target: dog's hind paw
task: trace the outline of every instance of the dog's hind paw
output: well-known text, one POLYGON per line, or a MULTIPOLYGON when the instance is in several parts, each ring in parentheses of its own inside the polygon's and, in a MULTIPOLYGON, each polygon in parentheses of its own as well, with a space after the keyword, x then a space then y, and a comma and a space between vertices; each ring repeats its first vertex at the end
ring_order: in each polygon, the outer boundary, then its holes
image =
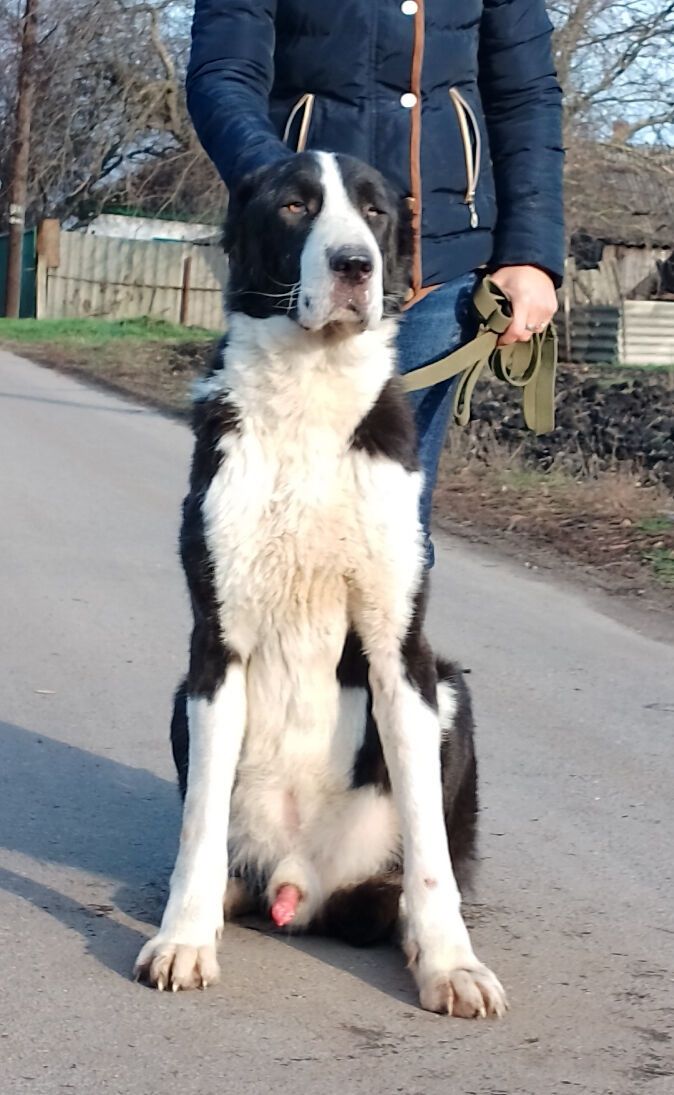
POLYGON ((505 992, 495 975, 484 965, 479 964, 474 968, 457 968, 447 972, 436 972, 426 977, 420 984, 420 1003, 425 1010, 465 1018, 503 1017, 508 1008, 508 1004, 505 992))
POLYGON ((209 987, 218 981, 220 972, 214 944, 195 946, 175 943, 156 937, 146 943, 139 954, 134 967, 134 978, 160 991, 167 990, 175 991, 209 987))

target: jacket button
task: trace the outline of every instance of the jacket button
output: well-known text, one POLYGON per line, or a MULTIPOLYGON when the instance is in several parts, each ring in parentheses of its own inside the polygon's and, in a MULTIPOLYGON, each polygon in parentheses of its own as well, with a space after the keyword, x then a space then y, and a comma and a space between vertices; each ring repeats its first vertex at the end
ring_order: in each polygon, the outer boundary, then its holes
POLYGON ((401 7, 401 12, 406 15, 415 15, 418 10, 418 5, 417 0, 403 0, 401 7))
POLYGON ((411 109, 415 107, 417 103, 417 97, 413 92, 408 92, 403 94, 400 98, 400 102, 403 107, 407 109, 411 109))

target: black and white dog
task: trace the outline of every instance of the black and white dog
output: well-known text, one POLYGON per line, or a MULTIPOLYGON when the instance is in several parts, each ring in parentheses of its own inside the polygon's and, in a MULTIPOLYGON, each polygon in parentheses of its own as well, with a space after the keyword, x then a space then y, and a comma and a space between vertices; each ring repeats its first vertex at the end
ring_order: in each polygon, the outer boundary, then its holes
POLYGON ((501 984, 474 954, 464 922, 447 839, 457 868, 471 859, 477 807, 470 701, 461 673, 434 659, 423 633, 425 582, 418 508, 420 483, 412 415, 395 373, 396 316, 408 284, 409 222, 383 178, 356 160, 307 152, 250 178, 233 200, 227 231, 231 268, 229 333, 219 361, 197 394, 194 411, 195 450, 181 533, 181 552, 195 614, 188 675, 176 696, 171 740, 185 802, 180 846, 161 928, 139 953, 135 974, 160 989, 204 987, 217 979, 216 941, 224 920, 251 904, 268 909, 277 926, 328 932, 357 944, 372 943, 399 928, 424 1008, 467 1017, 503 1014, 507 1005, 501 984))

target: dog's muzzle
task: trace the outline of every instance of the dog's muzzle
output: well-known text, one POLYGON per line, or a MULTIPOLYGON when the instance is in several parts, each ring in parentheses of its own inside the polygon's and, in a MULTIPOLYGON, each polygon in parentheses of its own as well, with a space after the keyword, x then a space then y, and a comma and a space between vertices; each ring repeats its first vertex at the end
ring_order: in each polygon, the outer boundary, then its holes
POLYGON ((333 277, 330 298, 335 319, 349 320, 363 322, 367 319, 371 298, 371 284, 374 267, 373 257, 365 249, 341 248, 329 257, 329 267, 333 277))

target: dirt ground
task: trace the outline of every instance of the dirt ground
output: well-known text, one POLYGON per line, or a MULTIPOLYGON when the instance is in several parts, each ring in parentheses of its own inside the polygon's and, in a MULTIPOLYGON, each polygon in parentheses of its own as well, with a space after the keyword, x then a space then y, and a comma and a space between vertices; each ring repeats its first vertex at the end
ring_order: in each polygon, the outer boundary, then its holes
MULTIPOLYGON (((480 384, 473 400, 473 421, 467 429, 452 428, 435 496, 435 520, 447 530, 476 541, 494 544, 533 567, 565 568, 611 592, 635 596, 662 610, 674 607, 674 378, 669 372, 652 370, 614 370, 576 366, 561 366, 557 386, 557 427, 553 434, 538 438, 523 428, 518 393, 491 379, 480 384)), ((128 340, 101 345, 34 343, 6 346, 41 363, 126 394, 181 418, 188 412, 190 384, 211 357, 215 343, 199 341, 128 340)))
POLYGON ((561 366, 557 386, 557 427, 553 434, 537 437, 523 427, 518 394, 492 379, 482 385, 474 399, 472 424, 465 430, 451 430, 435 498, 436 521, 453 532, 482 541, 494 542, 531 565, 546 567, 567 563, 607 590, 645 598, 660 607, 674 607, 674 384, 668 372, 561 366))
POLYGON ((492 544, 532 568, 570 571, 609 592, 642 598, 654 608, 674 609, 674 501, 662 488, 643 486, 633 473, 619 471, 592 481, 574 481, 559 475, 545 476, 506 464, 491 467, 457 463, 455 454, 447 454, 436 492, 434 510, 436 523, 448 531, 477 542, 492 544))
POLYGON ((215 337, 212 341, 179 342, 125 339, 123 343, 114 341, 106 345, 85 345, 68 343, 48 344, 40 342, 19 344, 3 339, 0 329, 0 346, 27 357, 38 363, 96 384, 122 395, 126 395, 174 416, 183 417, 189 413, 191 384, 203 371, 217 344, 215 337))

